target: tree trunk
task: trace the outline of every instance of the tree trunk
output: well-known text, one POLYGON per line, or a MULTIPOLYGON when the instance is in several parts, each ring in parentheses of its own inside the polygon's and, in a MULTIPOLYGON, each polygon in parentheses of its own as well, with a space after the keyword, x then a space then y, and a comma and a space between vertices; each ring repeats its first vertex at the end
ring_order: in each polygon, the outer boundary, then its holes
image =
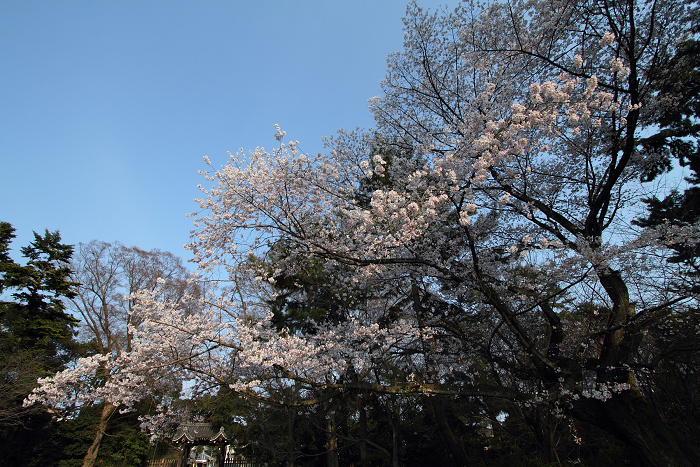
POLYGON ((399 454, 398 431, 397 422, 392 423, 392 467, 400 467, 399 460, 399 454))
POLYGON ((360 453, 361 467, 368 467, 367 456, 367 417, 366 410, 364 404, 364 398, 361 396, 358 397, 359 413, 359 417, 360 443, 359 447, 360 449, 360 453))
POLYGON ((296 446, 294 436, 295 411, 291 408, 287 408, 287 467, 295 467, 296 446))
POLYGON ((384 408, 387 414, 387 419, 392 431, 392 439, 391 462, 392 467, 400 467, 399 458, 399 428, 400 418, 399 414, 394 411, 391 404, 387 402, 384 404, 384 408))
POLYGON ((614 394, 609 400, 581 399, 574 407, 574 415, 581 420, 591 423, 612 434, 627 444, 638 457, 641 465, 651 467, 700 466, 700 458, 693 446, 680 446, 676 438, 637 387, 634 374, 629 368, 640 341, 639 337, 634 330, 626 330, 623 326, 635 315, 635 305, 630 300, 627 286, 619 271, 612 270, 608 268, 597 272, 601 284, 605 289, 613 305, 608 325, 616 325, 620 327, 605 334, 598 365, 599 368, 597 378, 600 383, 628 383, 632 389, 614 394))
POLYGON ((557 449, 557 443, 556 429, 558 424, 556 415, 554 415, 548 407, 543 410, 535 410, 525 415, 525 420, 530 427, 536 440, 542 452, 546 455, 549 462, 561 464, 557 449))
POLYGON ((96 431, 95 437, 84 458, 82 467, 93 467, 96 461, 101 443, 104 437, 107 425, 110 418, 117 408, 110 403, 105 403, 103 407, 98 425, 96 431))
MULTIPOLYGON (((609 373, 611 368, 619 368, 621 363, 630 364, 635 350, 632 346, 637 341, 625 335, 625 330, 622 326, 635 315, 635 304, 630 301, 628 288, 619 271, 608 268, 602 271, 597 271, 599 280, 613 304, 608 325, 621 327, 609 332, 604 335, 603 347, 601 351, 599 366, 609 373)), ((599 377, 609 378, 612 376, 616 382, 625 383, 632 373, 623 369, 618 369, 607 375, 600 374, 599 377)))
POLYGON ((332 413, 328 415, 327 424, 327 442, 326 446, 327 450, 327 467, 339 467, 338 451, 337 438, 335 431, 335 417, 332 413))
POLYGON ((437 424, 442 437, 446 444, 448 449, 451 454, 456 466, 461 467, 469 467, 469 460, 465 451, 454 434, 447 420, 444 405, 444 400, 438 396, 428 397, 430 401, 437 424))
POLYGON ((622 393, 614 394, 610 399, 603 401, 592 399, 581 399, 575 405, 573 411, 574 416, 581 421, 593 424, 610 433, 627 444, 638 457, 641 467, 690 467, 700 465, 700 458, 692 446, 680 446, 672 432, 668 429, 663 421, 638 390, 629 390, 622 393))

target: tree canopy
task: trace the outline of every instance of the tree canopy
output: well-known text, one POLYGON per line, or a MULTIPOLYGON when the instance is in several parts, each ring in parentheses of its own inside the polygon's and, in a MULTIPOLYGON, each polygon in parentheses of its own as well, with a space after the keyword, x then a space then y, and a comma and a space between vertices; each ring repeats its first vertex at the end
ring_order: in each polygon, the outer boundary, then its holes
MULTIPOLYGON (((205 175, 214 187, 203 190, 191 248, 204 279, 220 282, 220 295, 170 297, 158 289, 134 294, 137 320, 129 354, 104 362, 115 383, 82 394, 129 407, 145 381, 179 374, 196 393, 228 388, 253 400, 326 413, 328 451, 335 451, 337 401, 424 398, 453 461, 466 466, 470 455, 458 441, 444 407, 454 399, 464 403, 464 416, 503 424, 518 417, 537 427, 542 449, 557 461, 557 438, 566 425, 571 440, 577 426, 596 427, 601 438, 626 445, 636 463, 656 466, 699 465, 695 427, 685 436, 677 428, 689 423, 675 410, 657 410, 659 384, 697 403, 697 387, 672 387, 681 367, 690 381, 698 382, 697 335, 697 278, 689 261, 665 261, 698 239, 698 221, 631 223, 645 208, 639 181, 660 174, 670 155, 688 154, 687 138, 693 136, 694 114, 672 115, 679 88, 673 69, 683 60, 698 21, 696 4, 684 1, 624 2, 534 0, 459 6, 453 13, 428 13, 411 3, 406 13, 404 51, 390 55, 382 95, 370 103, 378 124, 375 133, 343 132, 328 140, 327 154, 307 155, 277 127, 277 148, 234 154, 226 165, 205 175)), ((56 403, 95 371, 96 361, 87 360, 41 385, 32 398, 56 403)), ((682 94, 691 107, 697 93, 682 94)))

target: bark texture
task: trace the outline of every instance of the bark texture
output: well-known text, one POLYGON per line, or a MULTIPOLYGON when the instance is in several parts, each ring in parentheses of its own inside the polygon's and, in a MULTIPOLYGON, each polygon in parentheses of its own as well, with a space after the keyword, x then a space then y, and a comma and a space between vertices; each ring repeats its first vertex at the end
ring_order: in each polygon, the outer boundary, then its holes
POLYGON ((98 425, 96 431, 95 437, 84 458, 82 467, 93 467, 97 459, 99 448, 104 437, 108 422, 110 418, 116 410, 115 406, 109 403, 105 403, 103 407, 98 425))
POLYGON ((430 400, 434 415, 441 435, 457 467, 467 467, 470 465, 468 457, 466 452, 454 434, 448 422, 445 410, 444 401, 439 397, 431 397, 430 400))

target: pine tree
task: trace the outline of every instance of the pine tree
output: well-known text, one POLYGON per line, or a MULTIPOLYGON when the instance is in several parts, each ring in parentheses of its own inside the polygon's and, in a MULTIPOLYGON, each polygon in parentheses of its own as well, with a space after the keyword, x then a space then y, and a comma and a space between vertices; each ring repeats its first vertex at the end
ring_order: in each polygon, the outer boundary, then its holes
POLYGON ((37 379, 58 372, 72 356, 76 347, 73 338, 73 328, 77 321, 65 311, 64 299, 73 297, 76 284, 68 279, 70 270, 67 266, 73 250, 71 246, 63 244, 59 233, 46 231, 44 235, 34 234, 34 241, 19 250, 27 260, 26 265, 17 264, 9 255, 11 242, 15 237, 15 230, 8 222, 0 222, 0 289, 4 294, 0 307, 0 391, 3 395, 0 405, 0 465, 28 465, 39 440, 46 438, 51 431, 51 415, 38 407, 23 407, 23 400, 37 384, 37 379))

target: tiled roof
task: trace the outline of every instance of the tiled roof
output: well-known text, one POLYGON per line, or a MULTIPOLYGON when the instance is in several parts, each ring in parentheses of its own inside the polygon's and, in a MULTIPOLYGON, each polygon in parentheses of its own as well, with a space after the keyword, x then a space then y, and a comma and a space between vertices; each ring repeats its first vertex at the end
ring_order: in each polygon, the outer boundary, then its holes
POLYGON ((187 424, 181 424, 177 429, 174 437, 173 438, 173 442, 178 443, 214 443, 229 440, 222 428, 210 423, 189 423, 187 424))

